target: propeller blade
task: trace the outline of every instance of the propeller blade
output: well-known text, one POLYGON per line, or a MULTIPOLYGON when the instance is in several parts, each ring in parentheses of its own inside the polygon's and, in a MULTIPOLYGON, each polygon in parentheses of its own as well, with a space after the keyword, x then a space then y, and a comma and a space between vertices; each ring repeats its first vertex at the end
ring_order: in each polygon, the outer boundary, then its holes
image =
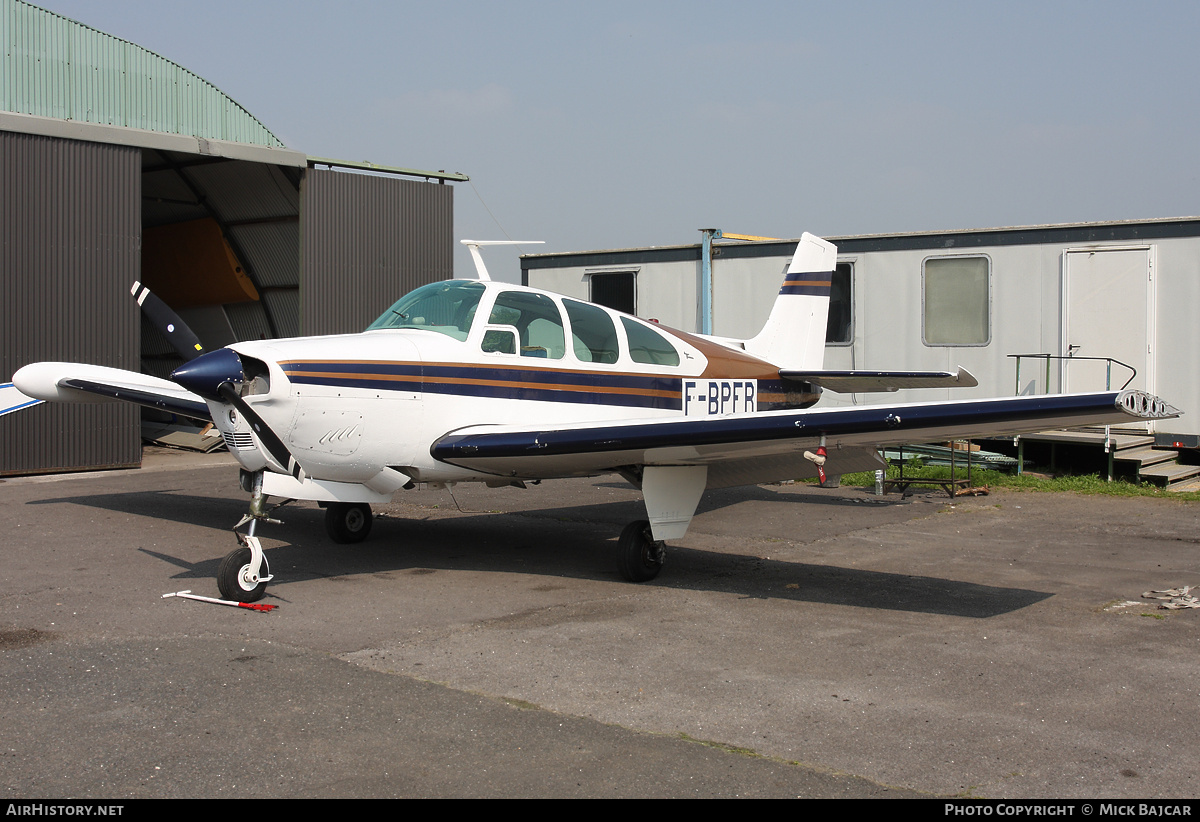
POLYGON ((142 310, 150 321, 164 336, 176 352, 188 363, 206 352, 198 338, 176 313, 164 302, 139 282, 134 281, 131 291, 142 310))
POLYGON ((284 443, 249 404, 240 396, 238 389, 228 382, 224 382, 217 389, 222 400, 234 406, 237 410, 250 424, 256 435, 273 458, 298 480, 303 481, 306 475, 300 464, 290 452, 284 443))

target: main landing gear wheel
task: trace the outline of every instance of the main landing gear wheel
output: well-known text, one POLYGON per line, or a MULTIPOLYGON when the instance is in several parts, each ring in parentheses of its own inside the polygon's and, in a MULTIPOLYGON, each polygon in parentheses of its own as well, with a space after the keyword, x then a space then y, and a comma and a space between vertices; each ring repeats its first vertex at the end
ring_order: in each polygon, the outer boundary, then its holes
POLYGON ((226 556, 221 563, 217 575, 218 589, 224 599, 251 604, 264 596, 270 574, 266 557, 263 557, 259 574, 255 575, 251 573, 252 552, 250 548, 242 546, 236 549, 226 556))
POLYGON ((642 582, 650 580, 657 576, 665 561, 665 544, 660 541, 653 541, 649 521, 635 521, 626 526, 621 533, 618 543, 618 569, 625 579, 632 582, 642 582))
POLYGON ((326 507, 325 526, 328 534, 333 541, 339 544, 348 544, 362 542, 370 532, 373 520, 370 505, 365 503, 331 503, 326 507))

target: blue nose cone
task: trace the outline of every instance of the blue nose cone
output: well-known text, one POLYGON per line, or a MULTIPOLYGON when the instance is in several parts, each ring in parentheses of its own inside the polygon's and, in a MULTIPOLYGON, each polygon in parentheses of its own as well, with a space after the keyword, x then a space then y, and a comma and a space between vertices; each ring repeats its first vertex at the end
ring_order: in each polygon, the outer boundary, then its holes
POLYGON ((220 400, 217 388, 223 383, 228 382, 238 387, 245 380, 240 359, 234 350, 223 348, 200 356, 178 368, 170 374, 170 379, 184 388, 206 399, 220 400))

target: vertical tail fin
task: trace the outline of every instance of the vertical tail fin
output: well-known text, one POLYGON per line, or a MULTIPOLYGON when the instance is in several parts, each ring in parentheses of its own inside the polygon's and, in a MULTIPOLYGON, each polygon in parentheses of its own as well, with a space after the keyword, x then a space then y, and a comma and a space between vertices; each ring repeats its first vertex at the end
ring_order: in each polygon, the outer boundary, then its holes
POLYGON ((758 335, 744 342, 746 351, 783 369, 818 370, 822 369, 832 277, 836 266, 837 246, 805 232, 801 238, 787 271, 779 294, 766 323, 758 335))

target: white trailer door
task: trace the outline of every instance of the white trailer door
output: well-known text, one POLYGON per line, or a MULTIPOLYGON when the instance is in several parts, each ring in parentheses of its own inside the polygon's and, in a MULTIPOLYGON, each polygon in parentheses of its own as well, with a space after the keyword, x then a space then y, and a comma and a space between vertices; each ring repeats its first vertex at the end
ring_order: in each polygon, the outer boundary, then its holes
MULTIPOLYGON (((1064 253, 1063 298, 1063 355, 1072 359, 1063 361, 1062 388, 1069 393, 1106 390, 1107 364, 1103 361, 1074 359, 1088 357, 1108 357, 1133 367, 1138 372, 1128 387, 1154 392, 1154 376, 1152 342, 1154 338, 1153 293, 1153 247, 1117 248, 1069 249, 1064 253)), ((1112 364, 1110 389, 1119 389, 1131 377, 1129 369, 1112 364)))

